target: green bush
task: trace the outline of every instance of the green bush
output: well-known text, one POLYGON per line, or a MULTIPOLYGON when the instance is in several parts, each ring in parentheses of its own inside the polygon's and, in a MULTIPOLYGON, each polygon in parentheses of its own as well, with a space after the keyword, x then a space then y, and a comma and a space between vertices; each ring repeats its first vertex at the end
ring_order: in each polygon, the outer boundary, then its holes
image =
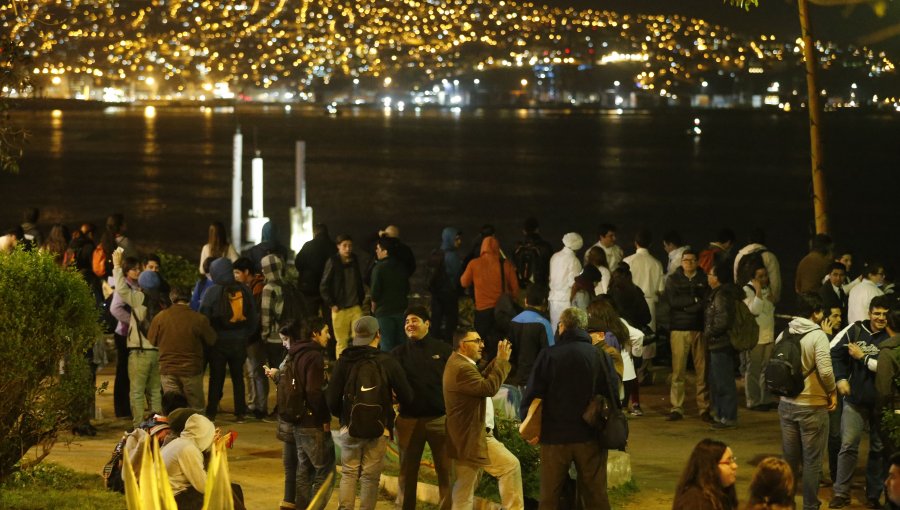
POLYGON ((122 510, 126 505, 124 497, 119 493, 105 490, 102 479, 98 474, 79 473, 67 468, 51 463, 43 463, 32 468, 27 468, 17 471, 0 484, 0 507, 20 510, 67 509, 122 510))
MULTIPOLYGON (((519 422, 515 420, 496 418, 495 422, 497 426, 495 433, 498 440, 504 444, 509 451, 519 459, 523 480, 523 489, 524 497, 539 500, 540 490, 540 451, 538 446, 532 446, 523 440, 518 430, 519 422)), ((496 478, 484 473, 475 492, 477 496, 499 502, 499 490, 496 478)))
POLYGON ((193 288, 200 276, 197 265, 191 262, 182 256, 173 254, 163 251, 158 251, 157 254, 160 258, 161 266, 160 272, 163 278, 173 287, 180 287, 185 288, 189 291, 193 288))
POLYGON ((17 465, 31 448, 40 447, 32 463, 38 462, 47 455, 55 442, 59 431, 85 418, 90 411, 94 388, 85 354, 101 333, 94 299, 87 285, 77 272, 63 269, 56 264, 52 255, 42 251, 26 252, 17 250, 10 253, 0 253, 0 368, 0 443, 0 482, 18 469, 17 465))

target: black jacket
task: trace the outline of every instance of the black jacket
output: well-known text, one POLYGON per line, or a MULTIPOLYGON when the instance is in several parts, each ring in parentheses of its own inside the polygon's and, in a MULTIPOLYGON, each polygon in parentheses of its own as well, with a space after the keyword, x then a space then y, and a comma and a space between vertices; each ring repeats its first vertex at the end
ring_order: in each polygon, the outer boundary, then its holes
POLYGON ((876 373, 871 371, 867 366, 869 360, 874 359, 879 366, 878 361, 882 344, 891 339, 886 329, 873 334, 869 320, 855 322, 840 332, 831 344, 831 356, 834 373, 835 381, 848 380, 851 390, 849 395, 845 396, 845 400, 853 405, 869 407, 874 406, 877 400, 877 394, 875 385, 876 373), (849 355, 848 345, 851 341, 861 348, 865 355, 862 359, 856 360, 849 355))
POLYGON ((308 412, 299 425, 308 428, 318 428, 331 421, 325 399, 325 388, 326 384, 324 354, 326 350, 312 340, 291 345, 289 352, 289 360, 293 365, 293 372, 295 377, 303 381, 306 399, 306 407, 308 412))
POLYGON ((394 349, 391 353, 399 362, 416 397, 414 401, 404 403, 400 402, 400 416, 417 418, 422 417, 440 417, 446 414, 443 396, 443 374, 446 363, 452 353, 451 347, 446 343, 435 339, 429 334, 419 341, 410 340, 394 349))
POLYGON ((586 442, 596 440, 597 434, 583 419, 582 415, 593 395, 598 389, 609 398, 614 398, 603 388, 607 383, 594 379, 600 375, 599 357, 587 332, 579 329, 565 331, 554 346, 544 350, 539 354, 522 400, 520 414, 524 417, 534 398, 542 398, 542 411, 541 444, 561 444, 586 442))
POLYGON ((648 326, 651 320, 651 316, 650 311, 642 290, 635 284, 626 282, 626 285, 616 286, 610 286, 608 294, 611 299, 616 310, 631 326, 638 329, 642 329, 648 326))
POLYGON ((734 319, 734 308, 736 300, 743 300, 745 297, 741 289, 732 284, 724 284, 710 291, 705 302, 703 336, 707 343, 707 348, 712 351, 728 349, 731 345, 728 331, 734 319))
MULTIPOLYGON (((355 363, 368 358, 374 358, 383 368, 387 376, 390 389, 396 396, 401 406, 406 405, 413 401, 413 391, 404 373, 396 359, 376 348, 366 345, 364 346, 352 346, 343 351, 334 368, 326 394, 327 405, 332 415, 338 417, 342 426, 348 425, 345 422, 350 410, 343 410, 344 389, 352 367, 355 363)), ((385 411, 384 422, 387 430, 392 430, 395 416, 393 410, 392 402, 388 400, 382 403, 382 407, 385 411)))
POLYGON ((536 319, 538 312, 530 308, 514 317, 510 325, 509 341, 511 342, 513 356, 510 360, 512 368, 504 383, 519 386, 526 386, 536 359, 539 353, 550 345, 546 325, 536 319))
POLYGON ((347 264, 352 265, 354 277, 356 281, 356 301, 352 300, 345 292, 345 265, 342 260, 340 254, 336 253, 326 261, 318 288, 324 303, 327 307, 336 306, 340 309, 361 305, 365 297, 362 277, 359 264, 355 254, 351 254, 351 261, 347 264))
POLYGON ((338 252, 334 242, 325 234, 321 234, 305 243, 295 257, 295 266, 298 272, 298 287, 301 293, 310 296, 317 296, 322 278, 326 262, 331 256, 338 252))
POLYGON ((408 306, 408 296, 410 288, 409 281, 409 275, 403 262, 392 255, 377 262, 373 268, 370 292, 372 300, 375 304, 374 317, 381 317, 389 315, 402 314, 408 306))
POLYGON ((701 331, 704 325, 703 316, 704 302, 709 290, 706 274, 698 266, 697 271, 692 279, 688 279, 685 275, 683 270, 680 266, 676 271, 667 278, 665 290, 665 297, 669 304, 670 310, 670 329, 674 331, 701 331))

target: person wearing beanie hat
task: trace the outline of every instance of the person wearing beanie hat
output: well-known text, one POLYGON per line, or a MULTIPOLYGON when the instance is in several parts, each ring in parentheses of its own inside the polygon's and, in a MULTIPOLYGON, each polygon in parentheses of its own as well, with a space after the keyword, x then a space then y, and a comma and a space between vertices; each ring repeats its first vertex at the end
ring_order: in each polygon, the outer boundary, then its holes
POLYGON ((116 285, 115 291, 122 301, 131 308, 126 344, 128 351, 128 372, 130 384, 129 398, 133 425, 136 429, 143 420, 145 412, 161 410, 161 384, 159 368, 159 352, 155 346, 150 343, 147 337, 150 323, 155 315, 162 307, 158 291, 159 281, 158 275, 150 271, 143 271, 137 280, 141 288, 133 288, 126 283, 123 268, 123 250, 117 250, 112 253, 113 267, 113 275, 116 285), (148 284, 147 290, 143 290, 144 281, 148 284), (147 396, 149 396, 149 410, 147 406, 147 396))
POLYGON ((452 353, 450 345, 431 336, 430 331, 431 324, 428 310, 421 306, 410 306, 405 313, 404 331, 409 341, 392 351, 393 356, 397 359, 416 396, 416 401, 400 405, 400 415, 396 421, 400 459, 398 506, 404 510, 413 510, 415 506, 419 464, 424 447, 427 442, 431 450, 438 479, 439 494, 441 502, 440 508, 448 509, 451 501, 451 462, 447 448, 446 420, 443 393, 443 375, 445 366, 452 353))
MULTIPOLYGON (((381 339, 377 320, 371 316, 364 316, 353 322, 352 346, 345 349, 335 365, 325 395, 327 405, 332 415, 338 418, 341 428, 336 440, 341 448, 342 477, 339 488, 339 502, 341 508, 354 508, 359 480, 360 509, 374 509, 377 502, 380 476, 384 466, 383 461, 388 440, 392 433, 395 418, 390 394, 395 393, 401 407, 409 405, 413 399, 413 392, 402 369, 396 359, 387 353, 379 350, 378 346, 381 339), (353 404, 344 394, 355 365, 373 360, 379 367, 380 381, 369 388, 353 388, 353 394, 357 396, 359 391, 374 391, 383 396, 381 406, 384 431, 378 438, 353 437, 350 432, 350 414, 353 404)), ((360 366, 359 374, 365 368, 360 366)))
POLYGON ((576 254, 583 244, 582 236, 574 232, 569 232, 562 239, 564 247, 550 258, 550 291, 548 300, 551 325, 554 331, 556 330, 560 314, 570 306, 572 288, 575 278, 582 272, 582 266, 576 254))

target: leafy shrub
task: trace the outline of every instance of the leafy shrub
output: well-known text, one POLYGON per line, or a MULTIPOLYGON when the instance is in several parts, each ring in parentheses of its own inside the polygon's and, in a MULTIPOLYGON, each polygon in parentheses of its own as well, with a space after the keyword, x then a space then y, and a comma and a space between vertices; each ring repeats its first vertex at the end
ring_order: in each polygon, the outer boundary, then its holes
POLYGON ((17 470, 17 464, 35 445, 41 448, 32 464, 39 462, 50 452, 60 430, 84 418, 91 405, 94 389, 88 364, 85 354, 101 333, 98 321, 98 313, 90 289, 78 273, 60 268, 51 254, 42 251, 26 252, 18 250, 9 253, 0 253, 0 368, 0 443, 0 481, 17 470))
MULTIPOLYGON (((525 497, 539 501, 540 489, 540 452, 539 447, 528 444, 521 436, 518 430, 519 422, 515 420, 496 418, 495 422, 497 427, 495 431, 496 438, 514 455, 519 458, 523 480, 523 492, 525 497)), ((476 489, 476 495, 499 502, 499 491, 497 479, 483 472, 479 485, 476 489)))
POLYGON ((161 266, 160 272, 163 278, 173 287, 181 287, 185 288, 189 291, 194 287, 200 275, 199 274, 197 265, 191 262, 184 257, 163 251, 158 251, 157 254, 160 258, 161 266))

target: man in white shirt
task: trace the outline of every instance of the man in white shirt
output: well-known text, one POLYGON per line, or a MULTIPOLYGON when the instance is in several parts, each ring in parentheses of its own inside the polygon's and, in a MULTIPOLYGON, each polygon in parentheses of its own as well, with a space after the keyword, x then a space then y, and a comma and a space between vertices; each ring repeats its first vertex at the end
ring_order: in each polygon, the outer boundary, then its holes
POLYGON ((647 248, 650 244, 651 238, 649 231, 641 229, 636 235, 634 241, 636 252, 623 260, 630 268, 634 284, 642 289, 651 314, 650 328, 656 331, 656 305, 659 296, 664 290, 663 271, 662 264, 650 254, 647 248))
MULTIPOLYGON (((616 226, 604 223, 599 226, 598 231, 598 241, 593 245, 602 248, 606 255, 608 268, 610 272, 614 271, 625 255, 623 251, 616 243, 616 226)), ((587 253, 585 253, 584 258, 585 263, 587 263, 587 253)))
POLYGON ((689 250, 690 246, 683 243, 679 233, 673 230, 666 233, 663 237, 663 246, 668 255, 668 264, 666 270, 666 276, 671 275, 681 266, 683 254, 685 250, 689 250))
POLYGON ((752 279, 742 287, 746 296, 744 301, 754 316, 759 327, 759 338, 758 343, 753 349, 740 353, 746 357, 745 386, 747 408, 752 410, 767 411, 777 405, 776 399, 767 391, 763 370, 771 357, 774 345, 774 315, 775 307, 770 289, 767 271, 765 267, 756 267, 752 279))
POLYGON ((883 284, 885 277, 885 268, 883 264, 877 263, 870 263, 865 266, 864 276, 860 283, 856 285, 850 290, 848 300, 848 325, 857 321, 869 319, 869 304, 874 297, 883 295, 885 293, 880 288, 883 284))
POLYGON ((571 306, 571 291, 574 279, 582 271, 582 266, 575 252, 583 247, 582 237, 577 233, 569 232, 562 239, 564 247, 550 258, 550 274, 549 283, 550 291, 548 300, 551 325, 555 332, 561 312, 571 306))

